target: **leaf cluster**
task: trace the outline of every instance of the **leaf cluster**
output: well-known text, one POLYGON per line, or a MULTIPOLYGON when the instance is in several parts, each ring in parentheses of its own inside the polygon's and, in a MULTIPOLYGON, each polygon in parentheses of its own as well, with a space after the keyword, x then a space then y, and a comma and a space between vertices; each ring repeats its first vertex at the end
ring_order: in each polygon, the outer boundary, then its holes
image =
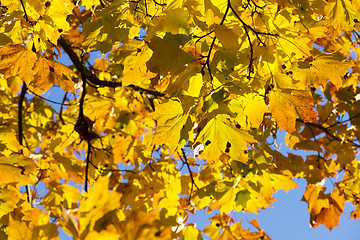
POLYGON ((247 0, 236 1, 232 0, 22 0, 18 1, 2 0, 0 4, 0 170, 0 238, 19 239, 59 238, 58 228, 75 239, 201 239, 205 236, 215 239, 271 239, 254 219, 249 222, 256 231, 245 230, 235 216, 238 211, 257 213, 275 201, 273 195, 276 191, 296 188, 295 178, 304 178, 308 183, 302 199, 308 204, 311 226, 316 227, 322 224, 331 229, 337 226, 346 201, 357 207, 350 216, 357 220, 360 215, 360 165, 357 156, 360 144, 359 31, 360 2, 356 0, 309 1, 247 0), (199 210, 212 215, 209 225, 200 230, 189 218, 199 210), (276 144, 284 137, 287 151, 276 144), (47 93, 60 95, 55 101, 48 99, 47 93))

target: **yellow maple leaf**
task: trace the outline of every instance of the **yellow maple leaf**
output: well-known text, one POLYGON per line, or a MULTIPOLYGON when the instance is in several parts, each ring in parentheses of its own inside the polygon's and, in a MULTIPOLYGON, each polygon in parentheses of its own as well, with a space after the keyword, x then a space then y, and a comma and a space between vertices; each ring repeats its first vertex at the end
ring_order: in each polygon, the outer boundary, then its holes
POLYGON ((153 140, 153 144, 161 145, 164 143, 168 143, 169 148, 172 153, 179 147, 181 139, 186 139, 191 138, 191 134, 190 134, 184 138, 184 133, 185 135, 192 129, 192 123, 189 115, 183 112, 182 106, 180 102, 171 100, 166 103, 161 104, 156 106, 155 111, 153 114, 153 118, 157 121, 157 127, 154 136, 153 140))
POLYGON ((211 162, 218 160, 222 153, 227 153, 231 157, 237 160, 243 161, 247 161, 247 143, 255 143, 256 141, 248 132, 237 128, 231 120, 230 116, 226 114, 219 114, 208 122, 204 128, 200 133, 196 140, 204 145, 204 151, 199 156, 211 162))
POLYGON ((344 62, 345 58, 341 53, 337 52, 336 53, 326 54, 321 54, 314 58, 314 60, 310 63, 312 64, 311 69, 311 84, 315 86, 316 88, 320 86, 326 86, 327 81, 330 80, 337 88, 341 87, 344 81, 343 76, 347 74, 349 70, 348 69, 354 65, 348 61, 344 62))
POLYGON ((80 226, 81 238, 83 238, 92 231, 96 226, 98 232, 103 229, 106 229, 107 225, 111 223, 111 218, 116 217, 116 211, 120 206, 120 202, 121 194, 115 191, 108 191, 109 179, 106 175, 103 177, 99 177, 91 190, 87 193, 85 193, 85 197, 81 200, 80 205, 80 220, 79 218, 80 226))
POLYGON ((22 216, 21 220, 17 218, 15 214, 10 215, 9 220, 9 225, 7 226, 7 230, 9 238, 8 239, 16 240, 47 239, 55 239, 58 235, 57 226, 55 223, 51 223, 48 214, 45 214, 45 212, 37 208, 33 208, 22 211, 22 216))
POLYGON ((270 173, 269 176, 271 179, 271 183, 275 190, 277 191, 281 189, 282 189, 286 191, 290 191, 289 190, 294 188, 298 188, 297 184, 288 176, 280 174, 272 173, 270 173))
POLYGON ((262 122, 263 121, 263 117, 265 112, 268 112, 268 106, 264 103, 264 98, 254 93, 250 93, 245 95, 238 98, 234 99, 230 101, 229 107, 232 111, 238 114, 238 115, 235 120, 236 120, 241 126, 244 121, 244 114, 248 119, 247 124, 252 126, 250 127, 258 128, 262 122))
POLYGON ((196 240, 200 238, 200 231, 194 227, 193 226, 189 226, 184 229, 183 230, 184 240, 196 240))
POLYGON ((92 10, 93 5, 94 6, 96 6, 100 5, 100 1, 98 0, 81 0, 81 6, 83 6, 87 9, 92 10))
POLYGON ((9 184, 5 185, 1 185, 0 192, 0 203, 1 201, 0 208, 0 217, 2 217, 10 212, 11 212, 15 209, 14 208, 18 202, 21 197, 21 195, 17 188, 9 184))
POLYGON ((0 157, 0 170, 2 173, 0 176, 0 184, 3 183, 11 183, 15 182, 19 185, 25 185, 31 183, 33 179, 31 178, 30 174, 35 170, 37 166, 33 160, 16 154, 12 154, 8 157, 0 157))
POLYGON ((336 28, 340 28, 346 31, 348 31, 352 30, 353 26, 352 24, 354 19, 358 18, 358 14, 355 9, 352 2, 349 0, 332 0, 328 2, 326 3, 328 3, 325 7, 325 16, 329 17, 330 23, 336 28))
POLYGON ((33 77, 33 73, 32 69, 37 59, 37 57, 35 53, 21 45, 17 44, 17 45, 8 44, 0 48, 0 73, 4 74, 7 77, 13 76, 17 76, 21 78, 25 83, 29 84, 33 77))
POLYGON ((308 203, 308 211, 310 212, 311 216, 316 216, 320 213, 323 208, 328 208, 329 206, 329 201, 324 192, 325 188, 325 186, 312 184, 313 185, 307 185, 306 190, 303 196, 302 201, 304 201, 308 203))
POLYGON ((61 29, 62 31, 66 31, 70 29, 69 23, 67 21, 67 15, 69 15, 72 11, 75 6, 72 2, 71 0, 52 0, 50 5, 46 10, 45 16, 44 17, 45 19, 50 18, 57 28, 53 29, 56 30, 61 29))
POLYGON ((15 218, 11 217, 9 219, 9 224, 7 227, 8 239, 11 240, 31 240, 32 238, 32 232, 30 228, 24 221, 18 221, 13 219, 15 218))

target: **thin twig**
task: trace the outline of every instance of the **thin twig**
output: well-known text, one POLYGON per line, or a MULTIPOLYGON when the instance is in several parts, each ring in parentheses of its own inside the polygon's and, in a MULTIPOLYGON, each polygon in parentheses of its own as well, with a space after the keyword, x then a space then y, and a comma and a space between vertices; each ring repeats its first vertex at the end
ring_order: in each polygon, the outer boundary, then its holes
POLYGON ((65 92, 62 102, 61 107, 59 113, 59 119, 61 120, 62 124, 65 124, 64 120, 62 116, 63 108, 65 104, 65 100, 66 102, 68 92, 65 92))
POLYGON ((35 96, 44 100, 51 103, 59 105, 71 106, 72 105, 78 105, 74 103, 75 104, 68 103, 64 103, 64 100, 62 103, 51 100, 37 94, 29 89, 28 90, 29 92, 35 96))
MULTIPOLYGON (((210 46, 207 56, 203 56, 206 57, 206 61, 201 70, 201 72, 203 72, 205 67, 207 67, 209 74, 211 80, 213 80, 213 76, 211 72, 210 63, 210 61, 211 53, 214 47, 215 42, 217 38, 215 35, 210 46)), ((229 11, 229 4, 226 9, 223 17, 219 25, 223 25, 224 22, 229 11)), ((210 34, 211 32, 203 36, 204 37, 210 34)), ((196 41, 198 42, 200 39, 200 38, 196 41)))
POLYGON ((164 7, 168 5, 165 3, 160 3, 154 0, 153 1, 155 4, 156 5, 164 7))
POLYGON ((188 162, 187 159, 186 154, 183 148, 181 150, 183 155, 183 159, 180 157, 185 165, 186 165, 189 172, 190 177, 192 184, 191 183, 191 188, 189 196, 189 202, 191 201, 191 197, 193 190, 194 185, 199 191, 199 187, 196 184, 194 180, 193 175, 188 162))
POLYGON ((327 127, 328 129, 338 125, 339 124, 345 123, 350 121, 356 118, 360 117, 360 113, 359 113, 355 115, 346 120, 340 121, 331 125, 327 127))
POLYGON ((305 122, 301 119, 297 119, 296 121, 300 122, 308 126, 311 126, 317 128, 321 130, 328 136, 332 139, 341 142, 347 142, 351 143, 353 147, 355 147, 360 148, 360 144, 358 144, 352 141, 346 140, 344 140, 336 136, 332 133, 329 130, 329 129, 319 124, 310 122, 305 122))

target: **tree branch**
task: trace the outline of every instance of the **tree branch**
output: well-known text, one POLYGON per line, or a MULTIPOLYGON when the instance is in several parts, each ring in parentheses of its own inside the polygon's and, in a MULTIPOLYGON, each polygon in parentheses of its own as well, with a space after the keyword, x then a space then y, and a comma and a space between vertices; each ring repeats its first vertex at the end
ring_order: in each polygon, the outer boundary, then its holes
POLYGON ((64 120, 62 116, 63 110, 63 108, 65 104, 66 98, 67 100, 67 94, 69 93, 65 92, 62 102, 61 107, 59 113, 59 119, 61 120, 62 124, 65 124, 64 120))
MULTIPOLYGON (((213 80, 213 76, 211 72, 210 63, 211 52, 212 52, 216 39, 216 37, 215 35, 210 46, 209 51, 206 57, 206 61, 201 70, 201 72, 203 72, 205 67, 207 67, 209 74, 211 80, 213 80)), ((223 25, 224 22, 228 13, 230 8, 228 4, 227 7, 225 11, 224 15, 219 25, 223 25)), ((201 38, 200 38, 196 41, 198 42, 201 38)), ((208 34, 204 35, 207 36, 208 34)), ((211 33, 210 31, 209 35, 211 33)))
MULTIPOLYGON (((23 83, 18 104, 18 141, 21 146, 23 146, 23 137, 24 139, 23 132, 23 104, 28 88, 24 81, 23 83)), ((31 206, 32 206, 32 197, 29 184, 26 185, 27 199, 31 206)), ((22 151, 21 149, 21 153, 22 155, 22 151)))
POLYGON ((28 17, 25 7, 23 0, 20 0, 20 2, 22 6, 24 13, 25 20, 32 26, 34 23, 31 21, 30 20, 28 17))
MULTIPOLYGON (((121 82, 113 82, 100 80, 97 76, 86 68, 81 62, 79 58, 68 43, 66 42, 64 38, 60 37, 58 40, 58 43, 64 50, 68 55, 76 68, 85 79, 89 81, 91 84, 96 85, 103 87, 110 87, 114 88, 119 87, 123 87, 121 82)), ((141 94, 152 95, 152 96, 157 97, 165 96, 165 94, 157 91, 145 89, 131 84, 132 85, 125 86, 124 88, 137 91, 141 93, 141 94)))
POLYGON ((88 148, 86 158, 85 175, 85 179, 84 184, 85 192, 89 191, 88 190, 88 173, 90 161, 91 150, 91 146, 90 139, 87 139, 88 148))
POLYGON ((330 132, 328 128, 325 127, 320 124, 309 122, 305 122, 301 119, 297 119, 296 121, 297 121, 304 124, 308 126, 311 126, 317 128, 321 130, 328 136, 332 139, 341 142, 347 142, 351 143, 353 147, 355 147, 360 148, 360 144, 354 143, 353 141, 345 140, 342 139, 336 136, 332 133, 330 132))
POLYGON ((23 83, 19 99, 18 108, 18 141, 20 145, 23 145, 23 124, 22 126, 23 120, 23 114, 22 116, 23 108, 23 104, 25 97, 25 95, 28 89, 26 84, 24 83, 23 83))

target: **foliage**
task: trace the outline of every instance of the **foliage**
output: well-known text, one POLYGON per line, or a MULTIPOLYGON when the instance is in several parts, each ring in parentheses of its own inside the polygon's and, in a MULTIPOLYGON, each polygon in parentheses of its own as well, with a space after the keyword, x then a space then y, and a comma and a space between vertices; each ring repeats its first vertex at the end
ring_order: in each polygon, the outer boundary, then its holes
POLYGON ((18 239, 58 238, 58 228, 77 239, 201 239, 206 235, 213 239, 270 239, 255 220, 250 221, 256 230, 243 229, 235 217, 235 211, 257 212, 274 202, 273 193, 281 189, 287 191, 297 186, 293 178, 304 178, 308 182, 303 198, 308 205, 312 227, 322 224, 331 229, 337 226, 346 201, 357 206, 350 216, 358 220, 360 213, 360 164, 356 158, 360 138, 359 33, 360 0, 354 0, 240 0, 115 0, 111 1, 99 0, 0 0, 0 83, 1 87, 0 144, 0 206, 1 238, 18 239), (208 226, 200 231, 188 219, 197 210, 213 213, 208 226), (58 85, 65 93, 62 103, 48 101, 42 94, 49 90, 55 91, 58 85), (285 143, 291 148, 290 152, 280 151, 276 142, 286 130, 285 143), (324 179, 330 179, 333 183, 327 189, 322 184, 324 179), (72 60, 68 67, 59 61, 65 58, 72 60))

